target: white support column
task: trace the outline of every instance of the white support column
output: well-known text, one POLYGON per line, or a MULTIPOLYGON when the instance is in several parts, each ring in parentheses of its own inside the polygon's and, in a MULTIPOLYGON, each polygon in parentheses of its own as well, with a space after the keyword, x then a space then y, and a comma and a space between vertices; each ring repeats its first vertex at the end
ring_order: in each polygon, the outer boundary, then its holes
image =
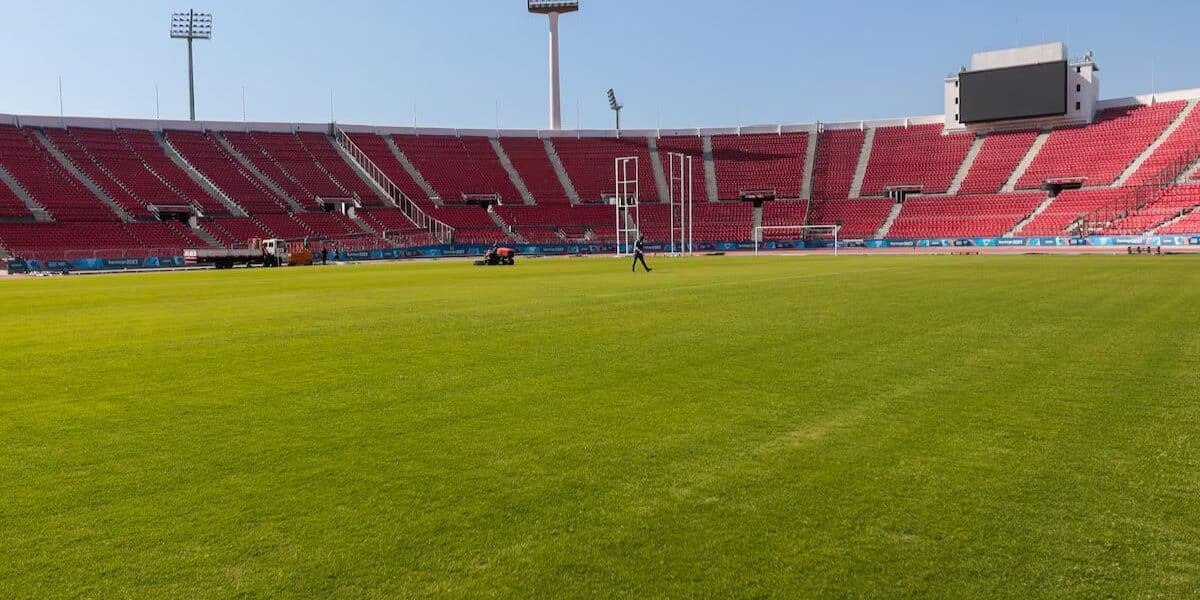
POLYGON ((561 130, 561 109, 559 63, 559 13, 549 13, 550 46, 549 51, 549 73, 550 117, 550 130, 561 130))

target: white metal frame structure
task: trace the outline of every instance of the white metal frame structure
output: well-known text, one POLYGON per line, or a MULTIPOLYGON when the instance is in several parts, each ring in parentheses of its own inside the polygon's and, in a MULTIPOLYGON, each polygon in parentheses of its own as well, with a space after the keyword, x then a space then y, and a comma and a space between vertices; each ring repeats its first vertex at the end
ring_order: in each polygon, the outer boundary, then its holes
POLYGON ((615 158, 615 195, 614 199, 616 234, 616 253, 618 257, 631 256, 633 245, 640 233, 640 209, 639 160, 636 156, 615 158))
POLYGON ((694 253, 693 232, 693 185, 694 179, 693 158, 682 153, 668 152, 669 166, 668 184, 670 211, 670 237, 669 251, 672 256, 689 255, 694 253))
POLYGON ((835 256, 839 254, 840 244, 840 233, 841 225, 796 225, 792 226, 758 226, 754 228, 754 235, 755 255, 758 256, 760 247, 762 243, 763 232, 771 230, 784 230, 801 231, 802 235, 810 231, 825 231, 832 232, 834 253, 835 256))

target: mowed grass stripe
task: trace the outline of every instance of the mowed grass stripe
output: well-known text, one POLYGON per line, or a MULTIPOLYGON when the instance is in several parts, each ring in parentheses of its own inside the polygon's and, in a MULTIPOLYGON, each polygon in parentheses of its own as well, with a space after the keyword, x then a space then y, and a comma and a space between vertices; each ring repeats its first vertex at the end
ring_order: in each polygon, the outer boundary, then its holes
POLYGON ((0 357, 0 479, 0 534, 10 541, 0 558, 0 596, 286 595, 595 596, 761 595, 996 596, 1185 595, 1198 584, 1197 408, 1196 264, 1189 259, 1108 257, 851 257, 659 259, 648 277, 615 260, 526 261, 514 269, 476 269, 461 263, 0 281, 0 332, 11 350, 0 357))

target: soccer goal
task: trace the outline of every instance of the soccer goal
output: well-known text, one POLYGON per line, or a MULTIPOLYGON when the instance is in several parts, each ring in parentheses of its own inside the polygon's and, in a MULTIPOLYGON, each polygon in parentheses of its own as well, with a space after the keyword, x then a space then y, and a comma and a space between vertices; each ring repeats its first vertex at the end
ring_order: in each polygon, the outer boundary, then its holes
POLYGON ((771 241, 766 238, 778 239, 781 234, 794 233, 787 239, 812 239, 816 235, 816 239, 833 240, 834 256, 839 254, 841 225, 796 225, 794 226, 758 226, 754 228, 754 240, 755 256, 759 255, 760 246, 766 241, 771 241))

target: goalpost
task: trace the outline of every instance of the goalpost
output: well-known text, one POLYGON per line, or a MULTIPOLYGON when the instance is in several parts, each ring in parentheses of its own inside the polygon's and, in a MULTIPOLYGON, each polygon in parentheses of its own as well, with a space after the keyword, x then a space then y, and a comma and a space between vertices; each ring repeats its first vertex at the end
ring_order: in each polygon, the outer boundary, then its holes
POLYGON ((764 232, 771 231, 787 231, 798 232, 800 238, 807 238, 810 232, 824 232, 832 238, 834 253, 835 256, 839 254, 840 242, 840 225, 796 225, 794 226, 758 226, 754 228, 754 244, 755 256, 759 256, 760 245, 765 241, 763 237, 764 232))

